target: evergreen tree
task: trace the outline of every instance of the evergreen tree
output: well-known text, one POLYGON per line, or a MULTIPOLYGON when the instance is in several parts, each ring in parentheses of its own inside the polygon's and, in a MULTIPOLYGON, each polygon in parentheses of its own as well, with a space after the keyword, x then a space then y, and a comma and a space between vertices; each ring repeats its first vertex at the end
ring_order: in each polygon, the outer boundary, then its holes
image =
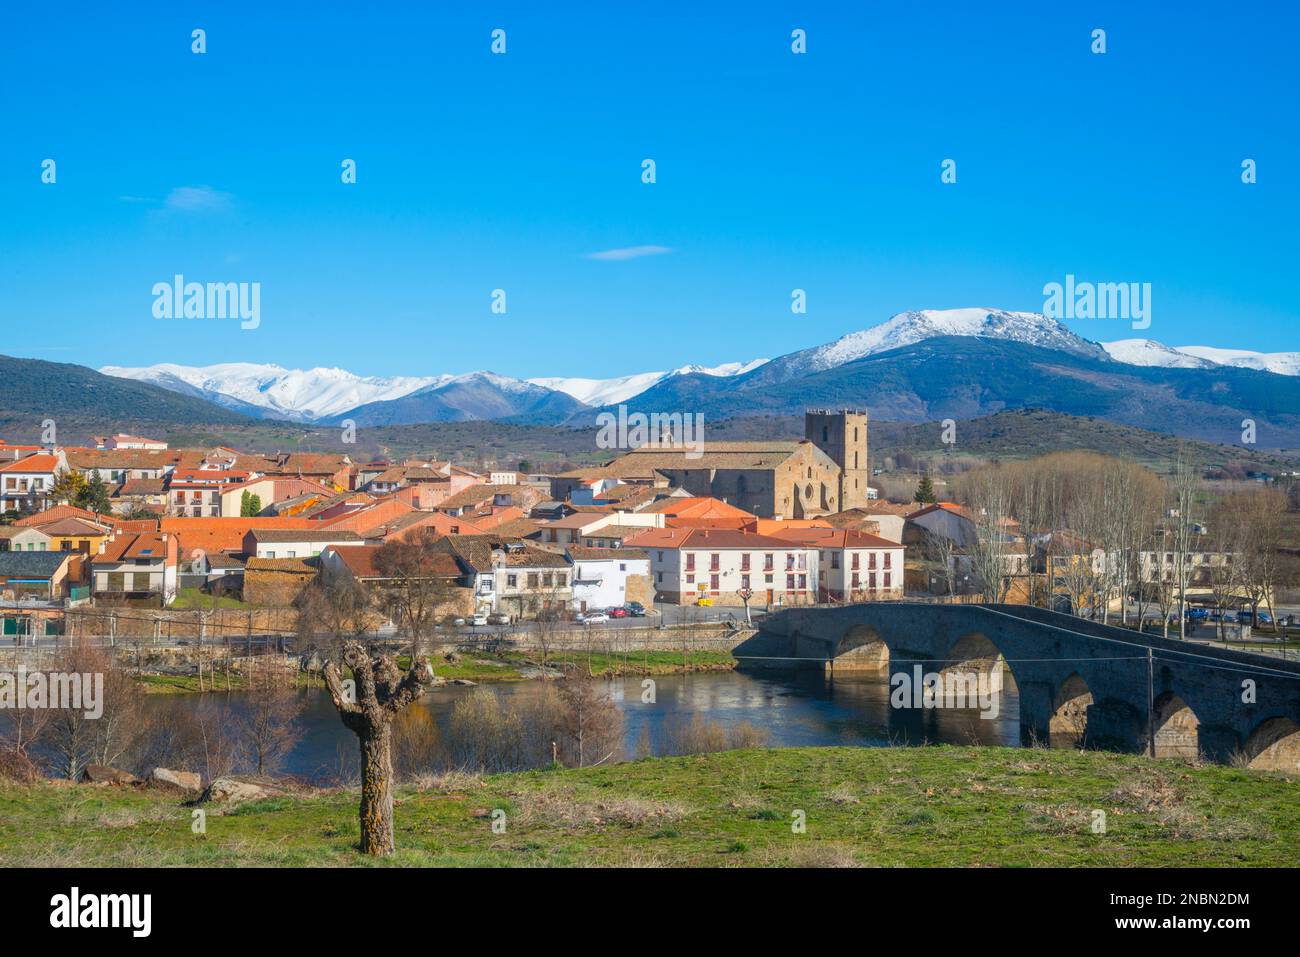
POLYGON ((928 475, 922 477, 915 493, 914 499, 917 503, 924 504, 933 504, 936 500, 932 482, 928 475))
POLYGON ((262 509, 262 505, 259 494, 252 494, 249 499, 249 516, 252 517, 259 515, 262 509))
POLYGON ((102 479, 98 471, 94 471, 90 479, 79 493, 75 504, 99 515, 110 513, 112 509, 108 488, 102 479))
POLYGON ((252 514, 250 511, 250 491, 244 490, 241 495, 240 514, 241 517, 248 517, 252 514))

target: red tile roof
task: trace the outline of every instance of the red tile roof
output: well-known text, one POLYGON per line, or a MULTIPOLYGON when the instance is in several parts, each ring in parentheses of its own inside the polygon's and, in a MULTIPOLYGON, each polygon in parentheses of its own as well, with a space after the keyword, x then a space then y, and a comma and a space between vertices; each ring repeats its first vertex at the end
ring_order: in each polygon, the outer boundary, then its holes
POLYGON ((53 472, 59 464, 58 456, 51 454, 35 454, 7 463, 0 467, 0 472, 53 472))

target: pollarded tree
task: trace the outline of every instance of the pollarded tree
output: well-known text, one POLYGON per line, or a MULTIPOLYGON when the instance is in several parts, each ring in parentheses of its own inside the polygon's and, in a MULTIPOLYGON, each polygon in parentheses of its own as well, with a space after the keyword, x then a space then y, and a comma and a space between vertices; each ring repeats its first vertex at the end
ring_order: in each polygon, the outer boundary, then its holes
POLYGON ((392 725, 396 716, 412 703, 433 680, 432 672, 424 658, 414 658, 410 669, 403 674, 388 654, 372 655, 360 641, 348 641, 343 644, 341 662, 352 671, 352 684, 344 680, 338 660, 329 660, 323 668, 328 690, 345 726, 358 736, 361 760, 360 849, 365 854, 384 856, 394 852, 393 817, 393 784, 392 725))

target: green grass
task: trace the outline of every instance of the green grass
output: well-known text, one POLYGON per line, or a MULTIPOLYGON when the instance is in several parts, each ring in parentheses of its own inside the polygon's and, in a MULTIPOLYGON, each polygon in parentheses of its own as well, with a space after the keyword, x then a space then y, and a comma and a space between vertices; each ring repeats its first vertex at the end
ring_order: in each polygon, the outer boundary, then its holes
POLYGON ((388 862, 369 861, 357 853, 356 793, 344 792, 262 801, 228 812, 208 808, 205 836, 191 833, 191 809, 155 792, 84 785, 0 785, 0 866, 349 866, 382 863, 411 866, 829 866, 1292 866, 1300 849, 1300 782, 1276 774, 1096 752, 938 746, 919 748, 823 748, 738 751, 688 757, 650 759, 593 769, 506 774, 480 779, 457 774, 423 789, 401 788, 396 807, 397 854, 388 862), (506 812, 506 833, 492 832, 493 809, 506 812), (1106 811, 1106 834, 1091 830, 1095 810, 1106 811), (790 824, 800 810, 806 822, 804 833, 794 833, 790 824))
MULTIPOLYGON (((702 650, 685 653, 680 651, 631 651, 623 653, 585 652, 551 653, 546 660, 549 668, 587 670, 600 678, 624 675, 664 675, 695 671, 733 670, 736 662, 731 652, 702 650)), ((442 678, 482 681, 519 680, 525 678, 524 671, 542 666, 542 656, 538 653, 507 652, 500 655, 466 655, 453 664, 434 658, 432 664, 434 673, 442 678)))
MULTIPOLYGON (((214 597, 196 588, 183 588, 178 590, 174 603, 168 606, 169 610, 210 610, 214 608, 214 597)), ((217 596, 215 608, 224 609, 252 609, 256 606, 228 596, 217 596)))
MULTIPOLYGON (((590 669, 598 677, 612 677, 626 675, 666 675, 686 672, 732 670, 736 663, 730 652, 705 650, 686 653, 678 651, 657 651, 616 653, 559 653, 548 656, 548 666, 553 669, 580 670, 590 669)), ((447 680, 468 680, 476 683, 528 680, 541 664, 541 655, 518 652, 509 652, 498 655, 466 655, 451 663, 439 657, 431 659, 434 675, 447 680)), ((215 675, 205 672, 202 688, 197 675, 143 674, 137 677, 147 694, 179 694, 228 690, 226 674, 219 667, 215 675)), ((321 686, 321 680, 300 672, 296 680, 300 688, 321 686)), ((242 690, 246 681, 240 673, 231 672, 229 690, 242 690)), ((397 657, 397 665, 404 670, 410 666, 409 654, 397 657)))

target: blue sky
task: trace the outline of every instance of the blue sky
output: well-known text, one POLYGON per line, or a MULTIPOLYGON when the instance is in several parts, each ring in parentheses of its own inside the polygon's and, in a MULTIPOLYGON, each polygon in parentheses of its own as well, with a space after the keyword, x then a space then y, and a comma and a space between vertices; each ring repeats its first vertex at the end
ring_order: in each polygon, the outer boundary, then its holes
POLYGON ((1041 310, 1044 282, 1078 279, 1151 282, 1153 323, 1143 334, 1116 320, 1074 320, 1073 329, 1098 341, 1145 335, 1162 341, 1275 351, 1300 348, 1295 274, 1300 73, 1294 5, 1087 3, 1019 4, 741 3, 730 13, 700 4, 391 4, 222 4, 10 5, 0 16, 0 352, 97 366, 252 361, 384 375, 493 370, 507 375, 608 375, 782 354, 870 326, 903 309, 972 306, 1041 310), (189 280, 260 282, 262 324, 153 318, 151 287, 179 272, 189 280), (628 259, 590 259, 590 253, 641 246, 671 251, 628 259), (790 290, 807 289, 808 314, 790 314, 790 290), (1258 161, 1258 184, 1240 183, 1242 159, 1258 161), (791 54, 790 31, 807 30, 808 54, 791 54), (507 30, 507 54, 490 54, 490 31, 507 30), (494 288, 507 290, 508 315, 489 312, 494 288), (358 183, 340 183, 342 159, 357 160, 358 183), (57 184, 40 183, 42 159, 57 160, 57 184), (939 183, 944 158, 957 161, 957 184, 939 183), (1090 53, 1090 32, 1106 29, 1107 53, 1090 53), (656 160, 658 183, 641 184, 641 161, 656 160), (190 52, 193 28, 207 30, 207 53, 190 52))

